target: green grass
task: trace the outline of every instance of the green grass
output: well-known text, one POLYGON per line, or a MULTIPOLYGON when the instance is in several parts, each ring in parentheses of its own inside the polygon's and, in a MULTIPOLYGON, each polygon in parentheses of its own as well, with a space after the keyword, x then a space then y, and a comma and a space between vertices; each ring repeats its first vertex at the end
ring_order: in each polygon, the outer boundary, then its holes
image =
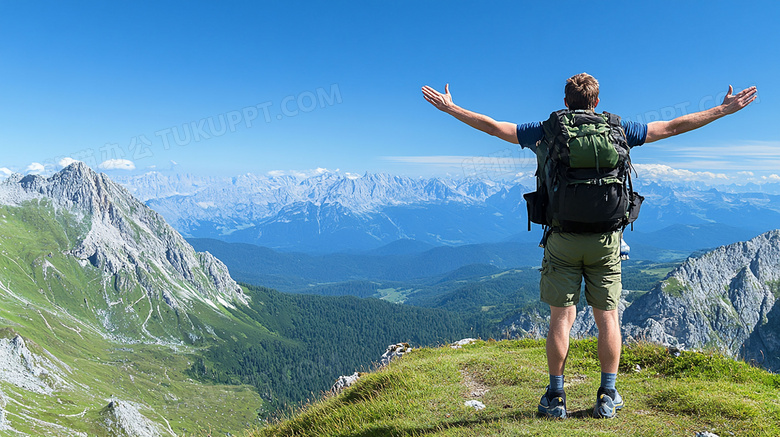
POLYGON ((395 303, 400 303, 404 301, 410 293, 415 290, 408 288, 383 288, 381 289, 377 289, 377 297, 384 300, 395 303))
POLYGON ((537 417, 536 406, 547 382, 544 341, 528 340, 478 342, 460 349, 446 347, 417 349, 387 367, 366 375, 338 396, 328 395, 289 415, 287 419, 265 428, 248 431, 245 437, 312 436, 426 436, 573 435, 690 436, 699 431, 709 431, 721 435, 757 436, 780 435, 780 376, 719 355, 686 352, 675 358, 660 346, 642 343, 624 346, 618 387, 627 404, 614 420, 594 420, 590 415, 599 383, 599 370, 595 339, 573 340, 567 365, 566 393, 570 419, 559 421, 537 417), (488 391, 479 399, 487 408, 479 411, 463 405, 472 395, 475 385, 488 391))
MULTIPOLYGON (((62 209, 56 210, 46 201, 33 201, 21 207, 0 206, 0 324, 0 338, 12 338, 19 333, 33 354, 45 357, 50 353, 60 361, 58 374, 67 381, 67 385, 58 387, 52 395, 37 394, 0 380, 5 414, 12 428, 27 435, 64 435, 62 426, 92 435, 104 435, 101 412, 113 397, 140 405, 140 412, 150 420, 181 435, 204 435, 210 431, 216 433, 237 432, 258 423, 258 412, 265 403, 254 388, 244 385, 233 386, 195 381, 185 372, 203 351, 193 345, 142 344, 138 342, 138 327, 151 309, 168 318, 159 322, 150 321, 149 328, 155 334, 184 335, 181 324, 162 305, 159 311, 143 298, 133 307, 135 313, 125 309, 147 293, 132 277, 123 273, 106 279, 100 269, 80 262, 66 253, 80 242, 89 228, 89 221, 75 216, 62 209), (102 325, 103 316, 113 311, 116 330, 112 331, 102 325), (118 342, 105 335, 107 331, 131 338, 129 343, 118 342), (120 300, 124 303, 111 306, 106 303, 120 300), (118 289, 113 285, 125 281, 118 289)), ((239 323, 217 314, 200 303, 194 303, 188 314, 203 320, 195 323, 198 329, 204 324, 216 327, 239 323)), ((160 273, 148 272, 149 281, 158 279, 160 273)))
POLYGON ((665 280, 662 284, 662 290, 666 293, 674 297, 678 298, 682 297, 683 292, 687 290, 687 286, 682 283, 675 277, 672 277, 665 280))
POLYGON ((780 280, 774 280, 772 281, 767 281, 766 284, 770 289, 776 299, 780 299, 780 280))

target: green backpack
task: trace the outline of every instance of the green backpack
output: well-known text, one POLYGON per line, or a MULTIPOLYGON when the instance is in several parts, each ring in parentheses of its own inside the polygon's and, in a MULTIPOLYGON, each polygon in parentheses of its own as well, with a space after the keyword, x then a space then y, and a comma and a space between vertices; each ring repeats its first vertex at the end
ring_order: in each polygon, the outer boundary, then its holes
POLYGON ((637 218, 643 197, 634 192, 630 177, 631 167, 629 149, 619 117, 605 112, 600 114, 585 110, 561 110, 551 114, 550 118, 542 124, 544 136, 537 146, 537 191, 524 195, 528 207, 529 223, 534 222, 560 232, 600 233, 623 229, 637 218))

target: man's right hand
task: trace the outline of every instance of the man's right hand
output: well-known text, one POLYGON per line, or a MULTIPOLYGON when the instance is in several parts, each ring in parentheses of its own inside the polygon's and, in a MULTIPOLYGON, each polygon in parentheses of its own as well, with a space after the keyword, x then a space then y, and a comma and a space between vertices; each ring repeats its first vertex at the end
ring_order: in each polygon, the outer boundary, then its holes
POLYGON ((485 115, 474 112, 458 106, 453 103, 448 84, 445 84, 445 93, 443 94, 428 86, 422 86, 423 97, 436 108, 451 115, 461 121, 474 128, 514 144, 518 144, 517 133, 517 124, 506 122, 499 122, 485 115))
POLYGON ((445 93, 443 94, 428 86, 427 85, 422 87, 422 92, 425 99, 435 107, 440 110, 446 112, 454 106, 451 95, 449 91, 449 86, 447 83, 445 86, 445 93))

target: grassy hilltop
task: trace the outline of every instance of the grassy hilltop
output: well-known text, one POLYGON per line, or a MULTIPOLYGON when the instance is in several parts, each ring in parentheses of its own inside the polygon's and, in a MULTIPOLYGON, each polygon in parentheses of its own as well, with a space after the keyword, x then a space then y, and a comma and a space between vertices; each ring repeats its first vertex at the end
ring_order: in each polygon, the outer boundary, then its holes
POLYGON ((450 436, 561 435, 693 436, 696 432, 709 431, 721 436, 780 436, 780 376, 716 354, 685 352, 675 358, 662 347, 643 343, 624 346, 618 385, 627 405, 613 420, 592 419, 590 415, 599 383, 599 371, 595 339, 573 341, 567 365, 566 394, 570 419, 550 420, 536 416, 536 407, 547 381, 544 341, 531 340, 478 342, 456 350, 448 347, 417 349, 387 367, 363 376, 357 383, 337 396, 327 396, 310 404, 286 420, 263 429, 249 431, 245 437, 308 436, 450 436), (478 411, 463 404, 470 399, 480 400, 487 408, 478 411))

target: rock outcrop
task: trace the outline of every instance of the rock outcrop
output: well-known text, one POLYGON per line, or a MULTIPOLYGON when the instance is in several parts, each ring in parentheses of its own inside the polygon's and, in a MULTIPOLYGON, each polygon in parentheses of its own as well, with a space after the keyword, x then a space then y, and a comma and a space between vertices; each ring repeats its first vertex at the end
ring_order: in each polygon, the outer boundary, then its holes
POLYGON ((698 257, 688 259, 652 290, 635 301, 622 315, 625 334, 636 339, 643 339, 669 345, 680 345, 690 349, 713 349, 727 354, 756 360, 760 365, 775 370, 779 368, 780 340, 777 327, 780 323, 780 311, 775 304, 780 294, 780 229, 760 235, 749 241, 721 247, 698 257))
MULTIPOLYGON (((780 306, 775 304, 780 296, 780 229, 760 235, 748 241, 723 246, 699 256, 689 258, 649 292, 630 303, 625 299, 628 294, 625 290, 619 305, 624 341, 643 340, 686 349, 703 350, 715 350, 730 356, 743 358, 774 371, 780 370, 780 306)), ((549 325, 549 316, 536 312, 517 315, 505 322, 505 334, 509 337, 519 336, 541 338, 546 335, 549 325)), ((598 334, 590 308, 579 311, 571 332, 572 337, 590 337, 598 334)))
MULTIPOLYGON (((0 380, 25 390, 44 395, 51 395, 55 390, 60 389, 68 385, 62 375, 70 370, 62 363, 55 363, 51 360, 41 355, 33 353, 27 346, 24 339, 17 334, 10 338, 0 338, 0 380)), ((5 405, 0 405, 1 410, 5 405)), ((2 422, 0 420, 0 430, 2 422)))
MULTIPOLYGON (((407 343, 396 343, 388 346, 384 354, 382 355, 378 364, 381 367, 388 366, 390 362, 403 356, 404 354, 412 351, 412 347, 407 343)), ((362 375, 360 372, 356 372, 351 375, 344 375, 339 377, 331 388, 330 393, 337 394, 358 381, 362 375)))
POLYGON ((139 411, 138 406, 131 402, 117 399, 111 399, 108 405, 100 411, 103 418, 102 424, 110 436, 121 437, 157 437, 161 435, 159 427, 144 416, 139 411))
POLYGON ((349 387, 355 383, 361 376, 360 372, 356 372, 351 375, 343 375, 339 377, 331 388, 331 393, 336 394, 341 393, 344 389, 349 387))
POLYGON ((380 360, 380 366, 386 366, 393 360, 401 357, 412 350, 411 346, 407 343, 398 343, 393 345, 389 345, 386 351, 382 356, 380 360))

